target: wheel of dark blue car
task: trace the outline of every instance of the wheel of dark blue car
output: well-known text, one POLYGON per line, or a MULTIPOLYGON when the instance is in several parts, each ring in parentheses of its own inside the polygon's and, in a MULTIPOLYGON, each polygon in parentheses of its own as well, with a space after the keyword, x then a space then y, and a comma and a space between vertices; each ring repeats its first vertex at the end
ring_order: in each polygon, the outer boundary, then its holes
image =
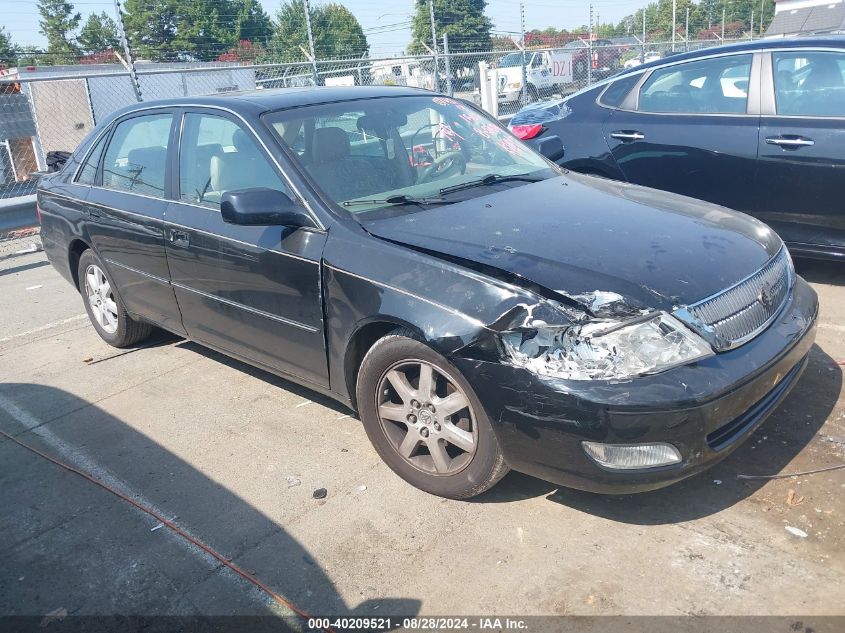
POLYGON ((363 360, 358 376, 357 397, 359 412, 369 437, 380 456, 394 471, 411 484, 430 493, 451 498, 467 498, 480 494, 494 485, 508 470, 483 407, 469 384, 447 360, 416 338, 412 332, 402 330, 383 338, 372 347, 363 360))
POLYGON ((103 263, 91 249, 83 252, 79 260, 78 270, 79 290, 83 297, 86 310, 91 321, 100 337, 112 346, 121 348, 130 346, 148 337, 153 329, 149 324, 135 320, 128 314, 111 278, 106 272, 103 263))

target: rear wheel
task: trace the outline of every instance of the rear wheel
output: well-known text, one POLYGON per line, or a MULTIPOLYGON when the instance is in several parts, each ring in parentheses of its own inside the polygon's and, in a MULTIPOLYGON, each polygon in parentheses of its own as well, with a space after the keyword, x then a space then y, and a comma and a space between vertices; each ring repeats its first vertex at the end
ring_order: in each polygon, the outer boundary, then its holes
POLYGON ((91 321, 100 337, 111 345, 119 348, 128 347, 148 337, 152 330, 152 326, 134 319, 129 316, 102 263, 95 253, 89 249, 83 252, 79 259, 78 272, 80 291, 85 302, 85 307, 91 321))
POLYGON ((400 331, 381 339, 367 353, 360 368, 357 387, 357 398, 360 415, 370 440, 383 460, 401 477, 416 487, 436 495, 458 499, 475 496, 492 487, 508 470, 489 421, 477 397, 464 377, 444 358, 420 341, 410 331, 400 331))

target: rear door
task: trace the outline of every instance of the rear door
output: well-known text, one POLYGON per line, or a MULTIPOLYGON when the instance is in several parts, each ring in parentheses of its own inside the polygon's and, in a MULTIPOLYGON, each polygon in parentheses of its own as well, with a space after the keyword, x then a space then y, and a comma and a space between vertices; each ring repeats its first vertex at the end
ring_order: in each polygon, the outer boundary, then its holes
POLYGON ((773 50, 765 65, 763 111, 760 136, 756 215, 769 224, 787 241, 806 250, 828 252, 832 249, 845 253, 845 51, 773 50))
MULTIPOLYGON (((164 245, 163 215, 168 203, 166 198, 169 194, 166 179, 169 151, 173 144, 174 122, 175 117, 172 109, 138 111, 121 119, 113 125, 92 187, 86 200, 87 228, 93 246, 105 263, 129 312, 141 316, 177 333, 184 334, 174 293, 170 283, 164 245)), ((86 176, 86 167, 80 172, 80 176, 86 176)))
POLYGON ((326 238, 326 231, 278 226, 243 226, 224 223, 220 211, 220 199, 225 191, 261 187, 281 190, 296 199, 279 170, 251 129, 236 117, 214 109, 183 111, 178 167, 173 176, 176 197, 167 210, 166 247, 171 277, 187 332, 192 338, 218 349, 321 386, 329 386, 321 295, 321 257, 326 238))
POLYGON ((688 61, 657 68, 646 75, 638 88, 631 92, 621 108, 615 110, 603 126, 604 135, 618 166, 628 181, 705 200, 743 211, 751 211, 754 200, 753 181, 756 167, 759 115, 759 58, 749 52, 688 61))

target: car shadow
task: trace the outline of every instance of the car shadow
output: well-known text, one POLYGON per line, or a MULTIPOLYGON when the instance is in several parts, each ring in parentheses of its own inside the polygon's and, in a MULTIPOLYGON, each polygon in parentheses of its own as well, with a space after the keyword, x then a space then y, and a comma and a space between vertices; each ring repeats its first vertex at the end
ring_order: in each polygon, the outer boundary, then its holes
POLYGON ((831 285, 845 285, 845 268, 840 261, 833 261, 802 258, 795 258, 794 261, 796 272, 808 282, 831 285))
POLYGON ((704 517, 721 511, 752 495, 766 483, 766 479, 738 480, 737 475, 769 475, 781 473, 796 456, 816 435, 836 405, 842 388, 842 368, 818 346, 814 344, 805 372, 788 397, 762 425, 738 448, 724 460, 705 472, 660 490, 630 495, 601 495, 561 487, 518 473, 511 473, 493 489, 474 500, 481 503, 504 503, 542 496, 555 503, 618 522, 639 525, 656 525, 683 522, 704 517))
MULTIPOLYGON (((0 575, 0 613, 42 615, 63 604, 69 615, 122 616, 132 614, 203 617, 213 615, 259 616, 227 630, 305 630, 298 618, 277 619, 282 613, 270 597, 164 527, 154 527, 156 521, 98 487, 34 455, 0 435, 0 499, 4 565, 0 575)), ((414 616, 422 603, 416 598, 390 597, 363 600, 357 605, 346 604, 320 560, 320 551, 309 551, 279 523, 190 463, 201 459, 202 448, 183 459, 112 414, 66 391, 32 383, 0 384, 0 428, 30 446, 86 472, 144 504, 149 504, 175 523, 312 616, 414 616), (38 425, 24 413, 28 398, 74 403, 69 413, 51 422, 38 425)), ((159 415, 152 403, 143 415, 159 415)), ((171 631, 181 628, 179 621, 172 621, 171 631)), ((249 464, 236 465, 248 473, 249 464)))
POLYGON ((272 373, 248 364, 184 338, 177 346, 194 352, 219 363, 296 395, 339 413, 352 415, 353 411, 342 403, 311 389, 272 373))

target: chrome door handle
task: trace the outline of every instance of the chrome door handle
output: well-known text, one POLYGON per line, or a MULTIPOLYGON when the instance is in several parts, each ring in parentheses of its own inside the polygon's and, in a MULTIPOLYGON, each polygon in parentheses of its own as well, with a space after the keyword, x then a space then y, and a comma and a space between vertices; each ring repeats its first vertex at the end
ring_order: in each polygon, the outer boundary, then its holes
POLYGON ((620 140, 624 142, 629 141, 643 140, 645 137, 643 134, 635 131, 617 131, 609 133, 609 137, 620 140))
POLYGON ((177 246, 189 246, 189 238, 187 233, 182 231, 176 230, 170 230, 170 241, 172 245, 177 246))
POLYGON ((765 140, 767 144, 778 145, 787 148, 794 148, 814 145, 814 140, 801 137, 767 137, 765 140))

